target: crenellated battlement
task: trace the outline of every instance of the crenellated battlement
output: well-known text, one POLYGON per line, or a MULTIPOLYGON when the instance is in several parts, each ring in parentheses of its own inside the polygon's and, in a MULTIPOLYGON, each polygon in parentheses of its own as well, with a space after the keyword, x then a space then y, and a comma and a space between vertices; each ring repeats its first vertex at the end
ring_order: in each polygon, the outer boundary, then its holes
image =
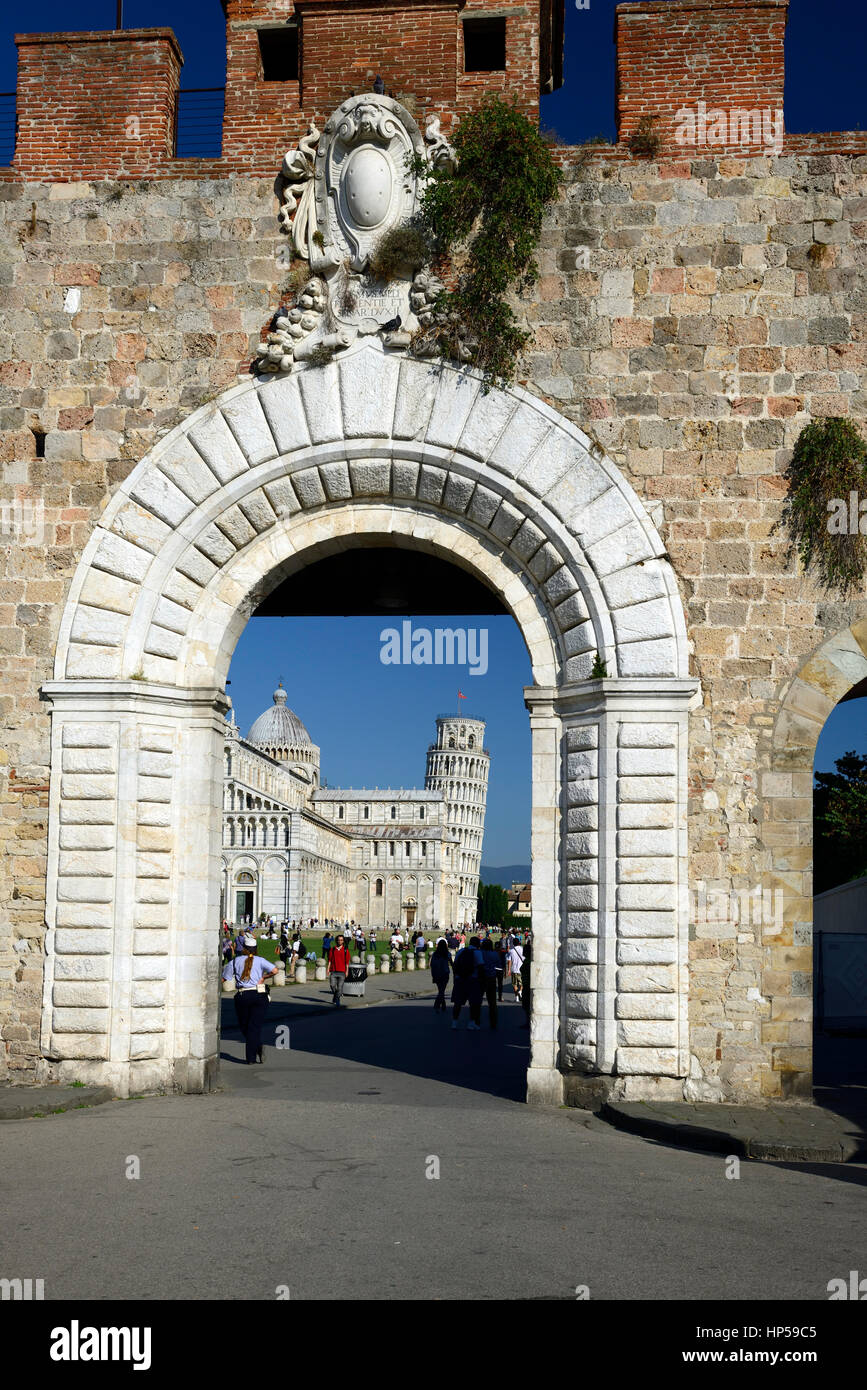
MULTIPOLYGON (((320 125, 350 93, 372 89, 376 77, 419 116, 438 115, 445 129, 492 92, 514 100, 531 119, 539 118, 539 96, 562 85, 564 0, 295 0, 226 0, 226 86, 207 97, 217 124, 222 100, 222 153, 214 158, 178 158, 177 130, 183 56, 172 30, 164 28, 98 32, 18 35, 17 135, 14 161, 0 178, 55 182, 146 178, 268 176, 314 120, 320 125)), ((636 137, 649 131, 656 151, 689 155, 696 149, 750 157, 758 153, 864 153, 867 137, 862 131, 788 137, 783 130, 784 43, 789 0, 640 0, 618 6, 615 19, 617 144, 599 153, 602 158, 631 158, 648 150, 635 147, 636 137)))

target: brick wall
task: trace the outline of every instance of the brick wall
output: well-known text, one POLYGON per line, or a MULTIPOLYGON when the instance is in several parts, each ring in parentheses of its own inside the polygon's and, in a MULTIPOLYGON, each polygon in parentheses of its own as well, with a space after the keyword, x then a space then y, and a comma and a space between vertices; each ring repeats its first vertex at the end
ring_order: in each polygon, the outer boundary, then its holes
MULTIPOLYGON (((648 3, 624 4, 617 6, 615 28, 617 52, 617 113, 619 141, 628 140, 643 117, 657 117, 656 130, 667 147, 675 144, 678 109, 704 102, 707 109, 779 110, 783 108, 784 44, 788 0, 652 0, 648 3)), ((738 139, 716 141, 720 149, 737 149, 738 139)))
POLYGON ((164 164, 173 152, 173 123, 182 58, 177 41, 169 28, 116 32, 17 35, 18 61, 16 171, 25 178, 66 179, 146 176, 164 164))

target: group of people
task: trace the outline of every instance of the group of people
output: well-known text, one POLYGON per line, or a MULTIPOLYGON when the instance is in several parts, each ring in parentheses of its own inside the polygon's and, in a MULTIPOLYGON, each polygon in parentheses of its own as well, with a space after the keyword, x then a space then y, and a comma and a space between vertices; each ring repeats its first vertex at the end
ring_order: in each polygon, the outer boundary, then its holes
POLYGON ((516 1000, 524 1008, 525 1018, 522 1026, 528 1027, 531 1008, 530 967, 532 944, 528 933, 523 941, 520 936, 504 932, 496 942, 489 934, 472 936, 453 951, 447 938, 440 938, 431 959, 431 975, 438 992, 433 1005, 435 1012, 447 1012, 446 991, 452 978, 452 1028, 457 1030, 462 1009, 467 1004, 469 1012, 468 1031, 478 1031, 481 1027, 481 1011, 483 1002, 487 1002, 489 1027, 496 1030, 498 1021, 498 1006, 503 1000, 505 982, 510 979, 516 1000))

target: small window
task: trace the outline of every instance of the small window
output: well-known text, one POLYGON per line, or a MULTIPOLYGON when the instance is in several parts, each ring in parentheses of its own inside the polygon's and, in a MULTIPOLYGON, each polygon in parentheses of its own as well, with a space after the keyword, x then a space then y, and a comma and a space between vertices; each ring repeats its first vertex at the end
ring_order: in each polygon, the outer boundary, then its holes
POLYGON ((374 841, 373 844, 373 853, 375 857, 378 857, 378 842, 374 841))
POLYGON ((421 806, 419 810, 419 819, 424 821, 425 817, 425 807, 421 806))
POLYGON ((391 806, 391 819, 395 821, 397 813, 395 806, 391 806))
POLYGON ((375 888, 375 895, 380 898, 383 894, 383 881, 377 878, 375 888))
POLYGON ((409 858, 411 854, 411 842, 406 842, 406 854, 409 858))
POLYGON ((363 814, 365 820, 369 820, 370 816, 370 807, 365 805, 363 814))
POLYGON ((463 20, 464 54, 464 71, 468 73, 505 70, 506 27, 506 18, 469 18, 463 20))
POLYGON ((389 844, 389 852, 391 857, 394 857, 395 851, 395 844, 393 840, 389 844))
POLYGON ((422 856, 426 856, 427 852, 427 845, 425 841, 421 841, 421 852, 422 856))
POLYGON ((299 81, 299 33, 297 23, 276 28, 261 29, 257 32, 262 63, 262 72, 263 80, 276 82, 299 81))
POLYGON ((338 817, 340 820, 344 820, 344 806, 340 805, 338 809, 338 817))

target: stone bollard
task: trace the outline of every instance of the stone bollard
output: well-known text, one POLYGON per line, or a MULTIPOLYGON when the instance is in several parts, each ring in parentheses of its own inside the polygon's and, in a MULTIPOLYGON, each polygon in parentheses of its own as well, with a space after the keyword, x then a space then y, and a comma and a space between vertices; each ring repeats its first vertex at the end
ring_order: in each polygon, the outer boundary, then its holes
POLYGON ((286 986, 286 976, 285 969, 281 968, 271 982, 272 986, 281 988, 286 986))
POLYGON ((404 967, 403 956, 399 953, 395 957, 394 966, 395 972, 401 972, 404 967))
POLYGON ((354 954, 351 958, 351 964, 361 964, 361 958, 359 954, 354 954))
POLYGON ((299 962, 296 967, 295 974, 295 983, 306 984, 307 980, 307 965, 303 962, 299 962))
POLYGON ((380 965, 380 970, 382 974, 386 974, 390 972, 390 957, 385 953, 381 958, 380 965))
POLYGON ((367 954, 367 965, 373 965, 375 970, 376 962, 376 954, 372 952, 367 954))
POLYGON ((369 977, 376 974, 376 964, 375 957, 370 956, 368 959, 366 965, 366 972, 369 977))
POLYGON ((327 968, 325 960, 316 963, 315 972, 315 980, 319 982, 325 981, 327 978, 327 968))
POLYGON ((427 962, 425 954, 423 952, 418 954, 416 959, 417 969, 420 971, 424 971, 427 966, 427 962))
POLYGON ((406 971, 415 971, 415 963, 414 954, 411 952, 407 954, 406 961, 406 971))

